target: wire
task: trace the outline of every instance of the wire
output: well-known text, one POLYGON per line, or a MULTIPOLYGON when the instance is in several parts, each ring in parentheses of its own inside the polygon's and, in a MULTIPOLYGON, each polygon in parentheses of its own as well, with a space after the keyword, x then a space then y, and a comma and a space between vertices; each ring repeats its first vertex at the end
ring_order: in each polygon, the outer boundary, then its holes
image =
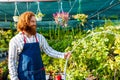
POLYGON ((39 4, 39 2, 37 2, 37 13, 40 12, 41 12, 39 4))
MULTIPOLYGON (((58 7, 59 13, 64 11, 63 8, 63 4, 61 0, 58 0, 58 7)), ((77 1, 78 0, 75 0, 72 6, 71 5, 71 4, 70 0, 69 1, 71 7, 70 10, 67 12, 70 13, 74 6, 77 1)))
POLYGON ((71 8, 68 12, 69 13, 70 13, 74 6, 77 1, 78 0, 75 0, 71 8))
POLYGON ((116 2, 118 3, 115 3, 112 5, 106 8, 92 16, 87 19, 90 19, 94 17, 97 16, 97 15, 102 13, 115 6, 119 4, 120 4, 120 2, 116 2))
POLYGON ((79 4, 78 13, 82 12, 81 11, 81 9, 80 4, 81 0, 79 0, 79 4))
POLYGON ((26 2, 27 6, 26 4, 27 10, 27 12, 29 7, 28 6, 28 2, 26 2))
POLYGON ((17 14, 17 12, 19 16, 19 12, 17 6, 17 2, 15 2, 15 6, 14 15, 15 17, 17 14))
POLYGON ((63 13, 63 6, 62 5, 63 3, 61 1, 61 10, 63 13))
POLYGON ((110 3, 110 6, 114 1, 116 0, 112 0, 110 3))
POLYGON ((58 0, 58 11, 59 13, 64 11, 63 10, 62 4, 63 4, 61 0, 58 0))
POLYGON ((71 7, 71 0, 68 0, 70 5, 71 7))
MULTIPOLYGON (((104 5, 103 5, 96 11, 89 16, 92 16, 96 14, 96 13, 100 11, 100 10, 106 6, 106 4, 108 4, 112 2, 109 0, 107 0, 104 5), (109 3, 109 1, 110 1, 110 2, 109 3)), ((113 3, 113 0, 112 1, 113 3)))

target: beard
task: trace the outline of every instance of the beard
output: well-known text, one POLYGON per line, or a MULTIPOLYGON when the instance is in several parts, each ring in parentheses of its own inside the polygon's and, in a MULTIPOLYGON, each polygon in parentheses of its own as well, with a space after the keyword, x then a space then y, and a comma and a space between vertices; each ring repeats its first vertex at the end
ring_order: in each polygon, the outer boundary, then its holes
POLYGON ((26 26, 26 27, 25 31, 29 34, 31 35, 35 35, 36 33, 36 25, 32 25, 34 26, 26 26))

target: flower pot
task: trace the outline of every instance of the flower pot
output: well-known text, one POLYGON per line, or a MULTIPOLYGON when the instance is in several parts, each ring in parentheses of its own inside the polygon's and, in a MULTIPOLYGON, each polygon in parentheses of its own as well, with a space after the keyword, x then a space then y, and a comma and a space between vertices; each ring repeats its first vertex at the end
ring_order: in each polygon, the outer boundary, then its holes
POLYGON ((37 22, 38 21, 42 21, 42 17, 36 17, 37 22))
POLYGON ((46 74, 46 80, 50 79, 49 78, 49 74, 46 74))
POLYGON ((59 74, 55 76, 55 80, 62 80, 62 76, 59 74))
POLYGON ((13 16, 13 18, 14 22, 18 22, 19 16, 13 16))

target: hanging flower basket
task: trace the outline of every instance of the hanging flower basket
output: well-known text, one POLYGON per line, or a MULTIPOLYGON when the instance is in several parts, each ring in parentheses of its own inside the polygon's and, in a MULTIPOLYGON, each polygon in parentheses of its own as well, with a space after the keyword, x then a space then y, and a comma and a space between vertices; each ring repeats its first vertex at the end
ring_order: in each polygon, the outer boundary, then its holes
POLYGON ((18 22, 19 18, 19 16, 13 16, 13 18, 14 22, 18 22))
POLYGON ((40 12, 39 12, 36 14, 35 15, 37 21, 41 21, 42 19, 43 16, 44 18, 44 14, 43 14, 40 12))
POLYGON ((17 2, 15 2, 15 7, 14 14, 13 18, 14 22, 18 22, 19 18, 19 12, 17 6, 17 2))
POLYGON ((54 19, 56 23, 56 24, 60 25, 64 27, 66 27, 69 19, 69 13, 65 12, 60 12, 62 13, 57 13, 53 14, 54 19))
POLYGON ((81 25, 84 26, 84 23, 87 21, 88 15, 82 14, 77 14, 72 16, 73 18, 78 20, 79 22, 80 20, 81 25))

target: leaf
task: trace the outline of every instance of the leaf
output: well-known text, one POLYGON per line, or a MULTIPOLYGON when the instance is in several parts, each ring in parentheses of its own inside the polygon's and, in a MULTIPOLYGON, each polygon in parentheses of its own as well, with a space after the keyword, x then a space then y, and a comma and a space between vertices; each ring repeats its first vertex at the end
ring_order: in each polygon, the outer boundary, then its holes
POLYGON ((120 56, 116 56, 115 59, 116 62, 120 62, 120 56))
POLYGON ((120 54, 120 49, 116 49, 118 50, 114 50, 115 55, 116 54, 120 54))

